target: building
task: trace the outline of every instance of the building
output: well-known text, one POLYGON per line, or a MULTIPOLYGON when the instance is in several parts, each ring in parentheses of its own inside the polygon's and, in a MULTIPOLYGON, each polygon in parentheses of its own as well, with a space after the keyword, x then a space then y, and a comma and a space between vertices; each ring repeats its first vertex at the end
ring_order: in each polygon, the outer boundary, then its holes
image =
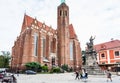
POLYGON ((111 40, 111 41, 99 44, 98 44, 94 46, 96 51, 97 51, 97 57, 98 65, 103 69, 111 69, 115 67, 120 65, 120 40, 111 40))
POLYGON ((25 63, 30 62, 38 62, 43 65, 47 64, 46 65, 50 68, 53 66, 60 66, 66 64, 74 69, 81 67, 82 64, 81 53, 80 43, 75 32, 72 24, 69 24, 69 8, 66 4, 65 1, 62 1, 57 10, 57 28, 56 30, 51 27, 52 26, 47 26, 46 24, 39 21, 35 18, 33 18, 25 14, 24 17, 24 18, 21 31, 19 35, 14 43, 14 45, 12 48, 12 62, 11 67, 13 68, 17 68, 21 69, 24 68, 25 63))

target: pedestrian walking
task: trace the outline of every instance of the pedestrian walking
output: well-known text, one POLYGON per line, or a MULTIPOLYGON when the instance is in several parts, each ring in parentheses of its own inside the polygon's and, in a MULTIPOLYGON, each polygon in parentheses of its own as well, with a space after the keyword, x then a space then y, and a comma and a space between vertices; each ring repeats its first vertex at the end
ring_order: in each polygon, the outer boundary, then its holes
POLYGON ((83 73, 81 69, 80 71, 80 79, 84 78, 83 77, 83 73))
POLYGON ((77 70, 75 73, 76 75, 75 80, 78 79, 79 79, 79 72, 77 70))
POLYGON ((107 82, 110 80, 112 83, 112 76, 111 78, 112 75, 108 69, 106 72, 107 78, 107 82))
POLYGON ((19 76, 19 70, 17 70, 17 76, 19 76))

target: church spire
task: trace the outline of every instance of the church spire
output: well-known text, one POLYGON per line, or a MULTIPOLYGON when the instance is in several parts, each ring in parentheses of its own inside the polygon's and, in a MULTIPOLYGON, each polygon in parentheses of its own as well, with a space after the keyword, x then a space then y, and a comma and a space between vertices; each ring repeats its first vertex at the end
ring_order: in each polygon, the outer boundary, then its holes
POLYGON ((61 0, 61 3, 65 3, 65 0, 61 0))

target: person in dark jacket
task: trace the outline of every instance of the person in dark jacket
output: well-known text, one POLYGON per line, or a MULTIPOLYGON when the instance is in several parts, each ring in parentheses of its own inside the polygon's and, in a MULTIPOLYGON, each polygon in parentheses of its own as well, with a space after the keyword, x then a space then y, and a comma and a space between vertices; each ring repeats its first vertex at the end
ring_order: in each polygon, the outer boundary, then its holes
POLYGON ((106 71, 107 77, 107 83, 110 78, 111 83, 112 81, 111 75, 112 75, 109 70, 106 71))
POLYGON ((79 72, 77 70, 75 73, 76 75, 75 80, 78 79, 79 79, 79 72))

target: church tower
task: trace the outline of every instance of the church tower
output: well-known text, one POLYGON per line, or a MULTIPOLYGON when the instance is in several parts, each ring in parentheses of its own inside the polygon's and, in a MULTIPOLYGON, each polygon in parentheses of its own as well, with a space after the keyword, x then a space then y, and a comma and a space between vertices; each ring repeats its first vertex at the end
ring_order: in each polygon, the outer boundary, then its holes
POLYGON ((64 64, 68 64, 69 62, 69 52, 70 54, 69 49, 69 27, 68 29, 69 23, 69 7, 66 5, 65 0, 61 0, 61 4, 58 6, 57 11, 57 29, 58 33, 57 31, 58 35, 58 51, 57 49, 58 53, 57 56, 58 54, 58 65, 60 66, 64 64))

